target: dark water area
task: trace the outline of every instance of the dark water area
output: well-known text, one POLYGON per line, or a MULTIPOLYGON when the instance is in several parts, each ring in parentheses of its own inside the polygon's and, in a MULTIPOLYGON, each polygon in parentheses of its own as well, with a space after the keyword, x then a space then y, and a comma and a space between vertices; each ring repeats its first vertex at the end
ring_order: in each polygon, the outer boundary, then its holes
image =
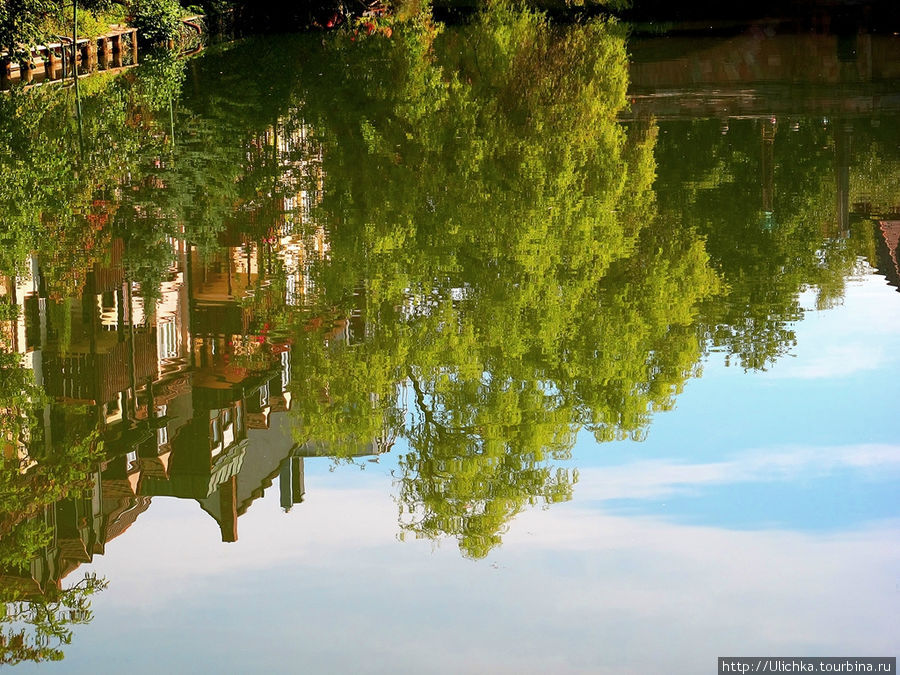
POLYGON ((736 0, 726 3, 704 0, 693 2, 667 2, 663 0, 636 0, 615 12, 621 19, 641 24, 666 24, 673 32, 680 32, 762 22, 781 24, 784 28, 802 32, 812 29, 836 34, 871 33, 892 33, 900 28, 900 7, 891 0, 736 0))
POLYGON ((895 422, 900 352, 900 38, 884 33, 783 32, 767 23, 726 36, 639 35, 600 20, 560 27, 513 10, 497 10, 461 27, 421 21, 320 34, 270 36, 217 45, 190 57, 144 54, 134 68, 0 95, 0 653, 17 671, 102 672, 713 672, 717 656, 741 654, 896 656, 900 455, 895 422))

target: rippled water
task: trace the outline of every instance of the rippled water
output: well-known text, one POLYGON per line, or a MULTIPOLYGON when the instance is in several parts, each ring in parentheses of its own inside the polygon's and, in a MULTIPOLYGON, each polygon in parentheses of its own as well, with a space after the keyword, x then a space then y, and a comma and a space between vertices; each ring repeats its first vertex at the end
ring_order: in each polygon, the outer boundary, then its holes
POLYGON ((464 27, 394 26, 392 31, 249 39, 187 57, 145 56, 137 68, 0 96, 0 173, 3 475, 0 494, 1 661, 29 668, 84 672, 713 672, 716 656, 757 654, 886 656, 897 654, 900 453, 894 418, 900 360, 900 41, 896 37, 783 35, 761 28, 730 38, 629 37, 618 25, 548 26, 526 14, 498 11, 464 27))

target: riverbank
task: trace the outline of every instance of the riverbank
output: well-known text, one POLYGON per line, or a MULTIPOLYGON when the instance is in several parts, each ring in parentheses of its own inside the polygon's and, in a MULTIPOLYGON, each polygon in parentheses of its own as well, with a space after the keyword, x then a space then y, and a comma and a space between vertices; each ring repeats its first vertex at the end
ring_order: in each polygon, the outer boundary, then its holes
MULTIPOLYGON (((81 77, 100 72, 108 73, 129 68, 138 65, 139 36, 136 28, 124 25, 111 25, 107 32, 96 36, 79 38, 73 43, 72 38, 62 36, 56 41, 35 45, 25 54, 15 60, 6 52, 0 52, 0 92, 21 84, 28 86, 68 79, 76 76, 81 77)), ((199 14, 181 18, 180 39, 167 41, 166 48, 179 50, 183 53, 192 53, 200 49, 206 34, 204 17, 199 14)))

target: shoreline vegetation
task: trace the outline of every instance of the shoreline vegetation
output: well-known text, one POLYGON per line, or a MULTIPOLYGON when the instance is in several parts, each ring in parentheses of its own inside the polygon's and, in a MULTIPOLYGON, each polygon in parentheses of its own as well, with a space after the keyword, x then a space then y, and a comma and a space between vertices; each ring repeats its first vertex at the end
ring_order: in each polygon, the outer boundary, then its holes
POLYGON ((202 6, 170 0, 3 0, 0 4, 0 68, 8 74, 11 69, 27 64, 32 67, 35 56, 48 51, 48 46, 71 46, 74 41, 93 41, 103 37, 135 30, 143 46, 167 45, 170 49, 182 40, 184 32, 201 31, 195 21, 198 17, 207 13, 208 9, 202 6))
MULTIPOLYGON (((187 20, 203 15, 213 33, 239 34, 352 28, 358 18, 379 19, 382 23, 405 22, 426 16, 444 24, 466 23, 479 11, 497 3, 493 0, 309 0, 305 2, 230 0, 1 0, 0 5, 0 68, 28 58, 33 48, 76 36, 89 39, 126 27, 136 29, 142 45, 174 45, 187 20)), ((521 0, 509 4, 542 13, 553 22, 571 23, 603 15, 627 22, 638 32, 726 32, 756 20, 791 24, 795 28, 840 33, 859 31, 890 32, 900 26, 900 4, 889 0, 791 0, 787 2, 772 0, 738 0, 726 4, 715 2, 672 3, 661 0, 521 0)))
POLYGON ((465 25, 496 6, 535 12, 549 22, 562 25, 584 23, 598 18, 623 23, 632 35, 729 35, 760 22, 784 32, 811 32, 850 36, 860 33, 896 33, 900 28, 900 4, 890 0, 753 0, 737 0, 726 5, 705 0, 692 3, 673 3, 660 0, 323 0, 254 2, 250 0, 0 0, 0 89, 66 78, 75 71, 84 76, 99 69, 137 64, 138 41, 142 49, 159 48, 190 53, 206 42, 208 34, 217 40, 259 34, 305 31, 392 31, 399 25, 424 22, 439 25, 465 25))

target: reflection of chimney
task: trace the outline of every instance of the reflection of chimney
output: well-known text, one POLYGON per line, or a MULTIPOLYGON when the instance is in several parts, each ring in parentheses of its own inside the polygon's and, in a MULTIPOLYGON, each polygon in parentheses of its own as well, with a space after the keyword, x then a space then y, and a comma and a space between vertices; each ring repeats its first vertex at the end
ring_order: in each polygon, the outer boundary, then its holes
POLYGON ((221 518, 220 525, 223 542, 236 542, 238 538, 237 523, 237 476, 233 476, 219 486, 221 518))
POLYGON ((644 142, 647 138, 653 125, 653 121, 651 115, 647 112, 640 112, 629 130, 633 135, 629 137, 630 141, 632 139, 637 143, 644 142))
POLYGON ((302 503, 305 492, 304 469, 303 457, 291 457, 292 485, 292 500, 294 504, 302 503))
POLYGON ((763 123, 761 138, 761 148, 762 152, 761 159, 762 203, 764 212, 771 214, 774 209, 774 157, 775 117, 771 120, 763 123))
POLYGON ((853 127, 850 121, 835 126, 835 168, 837 221, 840 235, 846 237, 849 233, 850 194, 849 185, 849 170, 853 127))
POLYGON ((293 504, 292 497, 291 474, 291 458, 287 457, 281 463, 279 480, 280 496, 280 505, 286 512, 290 510, 293 504))
POLYGON ((299 457, 287 457, 282 461, 280 469, 279 485, 280 489, 280 502, 281 506, 287 513, 294 505, 302 502, 305 491, 304 484, 304 474, 303 459, 299 457))
POLYGON ((857 49, 858 69, 860 80, 867 82, 871 82, 873 78, 872 41, 872 35, 868 33, 857 35, 857 49))

